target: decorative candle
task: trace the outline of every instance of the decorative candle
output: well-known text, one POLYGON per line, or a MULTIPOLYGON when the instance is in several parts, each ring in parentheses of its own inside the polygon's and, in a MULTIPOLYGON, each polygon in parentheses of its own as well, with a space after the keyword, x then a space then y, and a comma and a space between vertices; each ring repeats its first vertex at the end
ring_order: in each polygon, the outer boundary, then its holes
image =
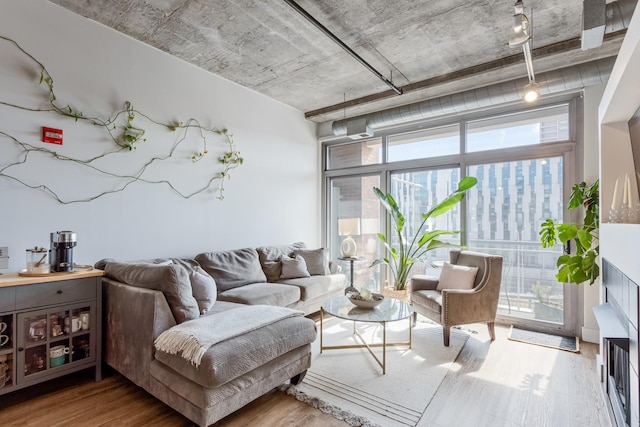
POLYGON ((632 198, 631 184, 630 179, 627 174, 627 189, 628 193, 627 197, 628 201, 628 207, 631 208, 633 203, 632 198))
POLYGON ((628 174, 625 174, 625 178, 623 190, 623 206, 627 206, 628 204, 628 183, 629 181, 628 174))
POLYGON ((618 209, 618 179, 616 179, 611 207, 611 209, 615 211, 616 210, 618 209))

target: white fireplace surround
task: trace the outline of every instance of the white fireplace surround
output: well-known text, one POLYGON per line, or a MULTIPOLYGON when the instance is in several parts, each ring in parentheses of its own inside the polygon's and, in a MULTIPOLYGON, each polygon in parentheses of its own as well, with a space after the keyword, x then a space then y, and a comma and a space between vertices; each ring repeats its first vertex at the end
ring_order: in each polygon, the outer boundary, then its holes
POLYGON ((639 319, 638 307, 639 289, 637 284, 631 280, 620 270, 607 259, 603 258, 602 262, 604 303, 593 309, 600 329, 601 341, 601 350, 599 358, 599 363, 605 395, 609 400, 611 412, 615 421, 618 426, 638 426, 640 421, 638 415, 638 406, 640 391, 640 378, 638 374, 640 361, 638 345, 639 339, 638 329, 639 319), (626 353, 625 365, 621 366, 620 352, 626 353), (624 391, 618 391, 615 386, 621 382, 625 384, 624 391))

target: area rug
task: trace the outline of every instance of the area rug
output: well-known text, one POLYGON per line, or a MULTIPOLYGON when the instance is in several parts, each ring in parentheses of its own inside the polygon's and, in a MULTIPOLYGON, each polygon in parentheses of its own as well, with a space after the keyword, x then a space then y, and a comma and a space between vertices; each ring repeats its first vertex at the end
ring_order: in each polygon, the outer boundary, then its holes
MULTIPOLYGON (((412 348, 402 347, 391 347, 387 348, 386 374, 382 374, 382 370, 366 349, 352 349, 326 350, 319 355, 319 337, 313 344, 312 364, 302 384, 295 386, 288 386, 284 391, 302 401, 354 426, 402 427, 419 425, 420 419, 469 336, 465 331, 451 329, 450 347, 443 346, 442 327, 435 324, 419 321, 413 329, 412 348)), ((324 345, 344 345, 358 343, 353 336, 353 322, 333 318, 324 324, 324 345)), ((387 342, 408 341, 409 320, 389 323, 387 327, 387 342)), ((368 342, 382 342, 382 325, 358 323, 358 329, 368 342)), ((381 349, 375 348, 375 352, 381 358, 381 349)))
POLYGON ((579 338, 562 336, 539 332, 525 330, 511 326, 511 328, 508 339, 521 342, 542 346, 578 353, 580 352, 579 345, 579 338))

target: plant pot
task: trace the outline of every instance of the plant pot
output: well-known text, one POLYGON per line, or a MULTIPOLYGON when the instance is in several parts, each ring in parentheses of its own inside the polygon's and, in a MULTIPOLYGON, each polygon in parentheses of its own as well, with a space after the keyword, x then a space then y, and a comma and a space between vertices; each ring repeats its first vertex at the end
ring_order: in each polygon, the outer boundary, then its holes
POLYGON ((405 286, 405 289, 401 290, 396 290, 393 288, 384 288, 383 293, 386 299, 387 298, 394 298, 408 303, 409 301, 409 291, 408 286, 405 286))

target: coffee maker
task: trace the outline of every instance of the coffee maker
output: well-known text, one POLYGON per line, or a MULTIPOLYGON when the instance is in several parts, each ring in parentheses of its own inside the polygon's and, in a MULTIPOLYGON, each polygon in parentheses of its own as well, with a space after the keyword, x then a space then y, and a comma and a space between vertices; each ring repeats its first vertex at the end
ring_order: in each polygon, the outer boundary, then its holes
POLYGON ((50 234, 50 241, 51 247, 50 256, 51 272, 73 272, 73 247, 77 245, 76 233, 69 231, 58 231, 50 234))

